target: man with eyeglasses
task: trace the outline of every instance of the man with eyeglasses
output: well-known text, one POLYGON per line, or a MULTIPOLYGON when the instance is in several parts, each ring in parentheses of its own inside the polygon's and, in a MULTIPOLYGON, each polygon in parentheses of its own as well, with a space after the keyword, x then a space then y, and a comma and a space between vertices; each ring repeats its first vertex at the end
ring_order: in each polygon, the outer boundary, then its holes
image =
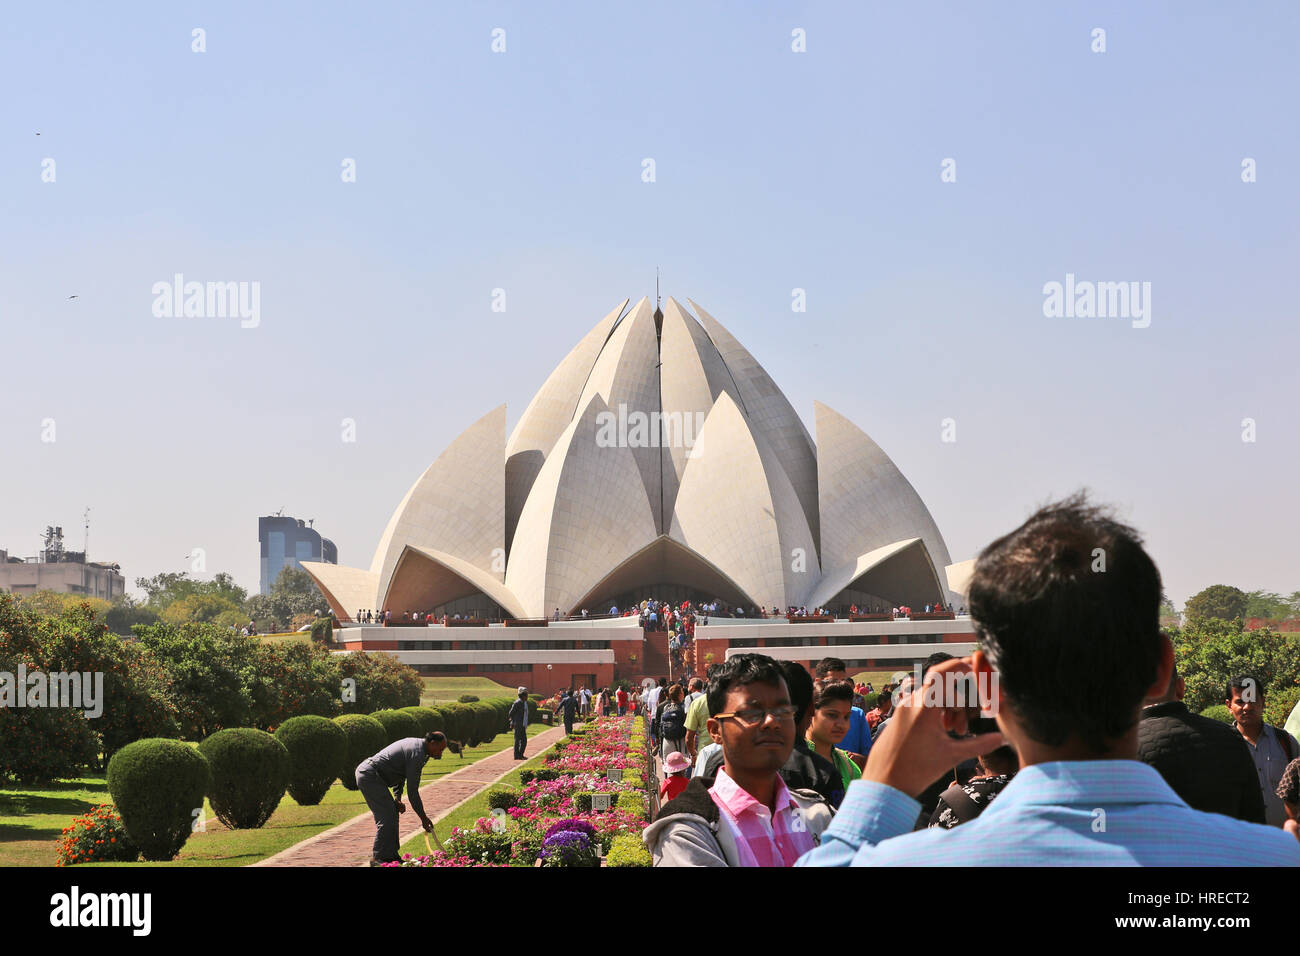
POLYGON ((661 807, 653 823, 643 832, 643 840, 652 853, 655 866, 792 866, 801 854, 816 848, 820 833, 830 824, 832 811, 824 799, 812 791, 788 789, 779 773, 794 748, 796 710, 779 663, 761 654, 740 654, 711 670, 707 693, 709 733, 720 740, 725 760, 715 777, 696 776, 679 796, 661 807))

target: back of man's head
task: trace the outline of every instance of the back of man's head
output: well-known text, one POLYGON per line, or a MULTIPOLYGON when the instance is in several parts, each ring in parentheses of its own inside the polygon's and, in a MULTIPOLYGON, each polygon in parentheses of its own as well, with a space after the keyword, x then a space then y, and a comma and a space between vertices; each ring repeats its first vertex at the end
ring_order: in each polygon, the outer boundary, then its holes
POLYGON ((692 693, 697 692, 702 692, 704 688, 704 681, 698 677, 693 677, 689 683, 689 688, 692 693))
POLYGON ((812 703, 814 692, 813 680, 803 665, 796 661, 782 662, 781 666, 790 695, 791 702, 797 709, 795 717, 796 726, 801 727, 812 703))
POLYGON ((938 664, 948 660, 952 660, 954 655, 944 652, 937 652, 928 656, 922 670, 923 679, 930 669, 938 664))
POLYGON ((1079 494, 1042 508, 1017 529, 990 544, 980 554, 970 583, 969 604, 979 638, 999 674, 1001 687, 1016 719, 1030 739, 1058 747, 1074 734, 1088 750, 1101 754, 1133 727, 1147 690, 1156 679, 1162 649, 1158 617, 1162 590, 1159 572, 1142 547, 1137 533, 1079 494))
POLYGON ((846 666, 843 660, 833 657, 826 657, 819 661, 815 669, 815 677, 822 678, 827 676, 832 673, 842 672, 846 671, 846 666))

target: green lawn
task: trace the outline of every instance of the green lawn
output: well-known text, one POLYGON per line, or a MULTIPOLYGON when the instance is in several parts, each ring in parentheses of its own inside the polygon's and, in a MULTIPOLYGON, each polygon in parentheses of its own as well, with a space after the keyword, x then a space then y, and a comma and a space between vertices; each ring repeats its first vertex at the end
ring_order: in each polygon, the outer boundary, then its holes
POLYGON ((870 683, 878 691, 890 680, 894 673, 899 672, 911 673, 911 668, 900 665, 896 670, 878 671, 865 671, 852 675, 851 679, 856 683, 870 683))
POLYGON ((507 687, 485 678, 463 677, 424 677, 425 689, 421 696, 421 705, 440 702, 456 702, 461 695, 472 694, 483 700, 491 698, 515 698, 517 694, 517 687, 507 687))
MULTIPOLYGON (((362 796, 335 783, 319 806, 299 807, 287 793, 268 823, 260 829, 232 831, 222 825, 205 800, 206 831, 192 834, 176 860, 163 863, 111 864, 84 864, 92 866, 240 866, 254 863, 369 810, 362 796)), ((52 866, 62 828, 97 804, 112 802, 102 773, 35 789, 0 789, 0 867, 23 866, 52 866)), ((422 784, 430 783, 477 760, 513 746, 512 733, 499 734, 491 743, 468 749, 462 758, 447 752, 440 761, 428 760, 422 775, 422 784)), ((530 725, 530 737, 551 729, 545 724, 530 725)))

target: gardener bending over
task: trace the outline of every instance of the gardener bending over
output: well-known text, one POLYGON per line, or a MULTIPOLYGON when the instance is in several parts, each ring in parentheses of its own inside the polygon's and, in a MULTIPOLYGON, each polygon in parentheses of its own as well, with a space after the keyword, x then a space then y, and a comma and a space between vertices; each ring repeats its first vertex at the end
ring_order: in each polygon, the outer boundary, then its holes
POLYGON ((405 784, 411 805, 421 820, 425 831, 434 833, 434 825, 425 812, 419 794, 421 773, 428 758, 439 759, 448 745, 444 733, 433 731, 421 738, 411 737, 398 740, 358 765, 355 777, 359 789, 373 813, 377 830, 372 852, 371 866, 398 861, 399 834, 398 815, 406 810, 400 798, 405 784))

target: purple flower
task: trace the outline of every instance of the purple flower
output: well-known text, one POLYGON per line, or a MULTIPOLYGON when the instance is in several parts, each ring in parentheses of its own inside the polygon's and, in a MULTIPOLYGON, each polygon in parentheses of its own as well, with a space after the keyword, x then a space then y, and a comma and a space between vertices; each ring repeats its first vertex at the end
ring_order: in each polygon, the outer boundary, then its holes
POLYGON ((594 827, 587 821, 575 818, 561 819, 550 826, 544 835, 547 841, 554 835, 563 832, 575 832, 585 835, 592 844, 598 839, 598 834, 594 827))

